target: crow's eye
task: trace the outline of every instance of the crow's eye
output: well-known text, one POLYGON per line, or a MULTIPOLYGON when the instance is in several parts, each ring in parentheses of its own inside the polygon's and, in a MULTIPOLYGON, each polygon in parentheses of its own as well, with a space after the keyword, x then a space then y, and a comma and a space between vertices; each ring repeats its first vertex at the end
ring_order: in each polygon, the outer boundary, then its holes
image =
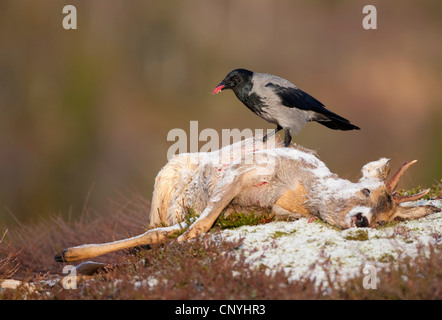
POLYGON ((365 188, 361 190, 362 194, 367 197, 369 197, 371 192, 370 191, 369 189, 365 188))
POLYGON ((240 78, 238 76, 234 76, 233 75, 232 80, 234 83, 239 83, 240 82, 240 78))

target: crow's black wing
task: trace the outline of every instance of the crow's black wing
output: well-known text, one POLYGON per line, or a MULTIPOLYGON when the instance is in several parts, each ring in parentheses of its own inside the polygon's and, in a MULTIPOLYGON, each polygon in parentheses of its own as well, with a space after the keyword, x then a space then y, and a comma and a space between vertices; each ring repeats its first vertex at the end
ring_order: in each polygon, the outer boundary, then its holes
POLYGON ((283 105, 290 108, 297 108, 303 110, 316 112, 318 115, 310 120, 316 121, 332 129, 348 130, 359 129, 359 128, 351 124, 350 121, 332 112, 325 108, 324 104, 307 93, 297 88, 281 86, 270 82, 265 86, 272 88, 275 94, 280 98, 283 105))
POLYGON ((331 116, 339 118, 343 121, 349 121, 326 109, 324 105, 319 101, 307 93, 297 88, 285 87, 271 83, 267 83, 266 87, 271 87, 277 96, 278 95, 281 99, 282 104, 290 108, 297 108, 303 110, 309 111, 313 111, 326 116, 331 116))

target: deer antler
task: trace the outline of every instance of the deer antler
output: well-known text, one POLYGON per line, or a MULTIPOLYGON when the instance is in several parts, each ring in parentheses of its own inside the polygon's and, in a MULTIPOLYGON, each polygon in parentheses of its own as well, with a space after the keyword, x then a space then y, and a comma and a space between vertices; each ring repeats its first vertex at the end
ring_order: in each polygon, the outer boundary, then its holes
POLYGON ((385 184, 386 186, 387 191, 391 193, 395 190, 398 184, 399 180, 406 170, 412 165, 418 161, 416 160, 414 160, 410 162, 404 162, 399 169, 387 183, 385 184))
POLYGON ((398 170, 386 184, 385 183, 387 191, 391 193, 393 197, 394 202, 397 204, 404 202, 417 200, 421 198, 427 194, 430 190, 431 189, 426 189, 417 194, 413 195, 405 196, 397 196, 397 192, 394 192, 397 187, 398 184, 401 177, 408 168, 412 165, 418 161, 414 160, 410 162, 404 162, 398 170))
POLYGON ((397 205, 398 204, 404 202, 417 200, 421 198, 427 194, 430 190, 431 189, 426 189, 415 195, 403 196, 393 196, 393 199, 397 205))

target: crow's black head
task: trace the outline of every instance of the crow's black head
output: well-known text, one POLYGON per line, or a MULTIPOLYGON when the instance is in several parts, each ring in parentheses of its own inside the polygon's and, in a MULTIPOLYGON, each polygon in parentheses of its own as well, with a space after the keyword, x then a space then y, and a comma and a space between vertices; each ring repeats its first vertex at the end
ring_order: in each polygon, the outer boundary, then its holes
POLYGON ((231 89, 235 91, 235 89, 237 89, 242 86, 250 82, 253 72, 245 69, 235 69, 228 74, 222 82, 217 85, 214 89, 212 93, 216 94, 226 89, 231 89))

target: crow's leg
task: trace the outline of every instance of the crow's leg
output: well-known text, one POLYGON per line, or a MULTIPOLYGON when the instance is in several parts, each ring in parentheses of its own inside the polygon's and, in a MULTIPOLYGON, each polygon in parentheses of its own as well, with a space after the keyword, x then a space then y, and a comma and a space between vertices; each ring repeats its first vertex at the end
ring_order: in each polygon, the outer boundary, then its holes
POLYGON ((284 128, 280 127, 282 126, 277 125, 277 128, 273 131, 263 137, 262 141, 265 142, 266 142, 268 138, 272 136, 284 128))
POLYGON ((291 142, 292 137, 291 136, 290 131, 289 129, 285 129, 285 133, 284 144, 285 147, 289 147, 289 146, 291 142))

